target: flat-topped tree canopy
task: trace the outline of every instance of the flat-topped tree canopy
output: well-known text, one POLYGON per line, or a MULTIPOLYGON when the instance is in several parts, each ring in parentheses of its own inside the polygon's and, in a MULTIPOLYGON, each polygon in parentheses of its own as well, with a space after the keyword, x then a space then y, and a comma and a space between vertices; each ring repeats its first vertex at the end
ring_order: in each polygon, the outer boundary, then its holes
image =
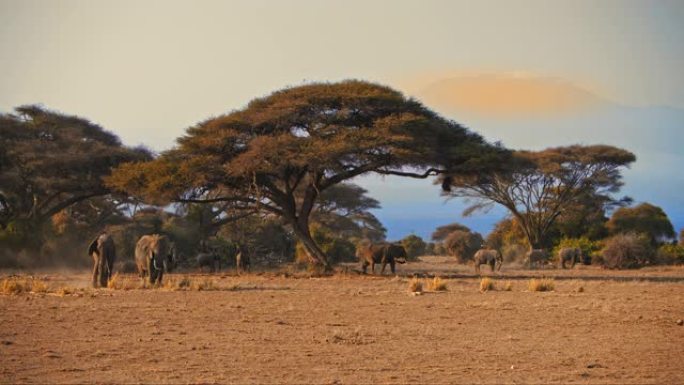
POLYGON ((475 172, 489 165, 492 158, 504 150, 485 142, 482 137, 454 122, 442 118, 421 104, 388 87, 362 81, 350 80, 337 83, 318 83, 283 89, 265 97, 252 100, 246 108, 207 120, 189 128, 185 136, 178 139, 178 145, 152 162, 121 167, 110 180, 110 185, 156 202, 233 202, 232 209, 268 211, 283 217, 293 228, 295 234, 304 245, 314 261, 327 266, 327 259, 311 239, 308 228, 311 211, 320 193, 331 186, 368 172, 424 178, 446 172, 475 172))

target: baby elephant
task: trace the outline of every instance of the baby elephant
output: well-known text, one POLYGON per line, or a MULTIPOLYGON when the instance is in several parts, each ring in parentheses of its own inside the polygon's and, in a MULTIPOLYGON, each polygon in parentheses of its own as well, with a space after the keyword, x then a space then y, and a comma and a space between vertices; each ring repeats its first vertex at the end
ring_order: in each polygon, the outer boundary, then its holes
POLYGON ((566 269, 566 262, 570 262, 570 269, 574 268, 577 260, 582 258, 582 250, 578 246, 573 248, 561 248, 558 253, 559 265, 562 269, 566 269))
POLYGON ((485 264, 489 265, 493 273, 497 264, 498 264, 497 271, 500 271, 503 262, 503 258, 501 252, 497 250, 491 249, 480 249, 475 253, 474 258, 475 269, 477 274, 480 274, 480 265, 485 264))
POLYGON ((220 270, 220 258, 218 254, 214 253, 199 253, 197 256, 197 265, 202 273, 204 267, 208 267, 210 272, 216 272, 220 270))

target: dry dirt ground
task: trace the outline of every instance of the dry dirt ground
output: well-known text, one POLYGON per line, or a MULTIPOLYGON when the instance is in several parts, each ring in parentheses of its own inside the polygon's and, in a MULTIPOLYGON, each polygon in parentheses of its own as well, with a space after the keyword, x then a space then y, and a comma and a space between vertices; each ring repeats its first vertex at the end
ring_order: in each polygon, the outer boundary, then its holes
MULTIPOLYGON (((425 258, 424 262, 399 266, 400 277, 377 277, 346 273, 320 278, 289 277, 275 272, 234 276, 231 271, 217 275, 190 275, 192 282, 212 281, 216 291, 153 289, 83 289, 73 294, 55 293, 0 295, 0 383, 340 383, 363 384, 400 383, 532 383, 649 384, 684 383, 684 327, 676 322, 684 317, 684 269, 680 267, 616 272, 581 266, 571 272, 554 270, 538 271, 518 270, 504 266, 500 275, 487 272, 501 289, 510 280, 512 291, 479 292, 480 279, 472 274, 472 267, 458 266, 442 258, 425 258), (447 291, 408 294, 409 272, 446 276, 447 291), (553 292, 529 292, 527 285, 530 276, 556 277, 553 292)), ((40 274, 54 292, 59 287, 88 287, 88 274, 40 274)), ((171 274, 171 281, 181 279, 181 274, 171 274)), ((119 278, 133 283, 136 277, 119 278)))

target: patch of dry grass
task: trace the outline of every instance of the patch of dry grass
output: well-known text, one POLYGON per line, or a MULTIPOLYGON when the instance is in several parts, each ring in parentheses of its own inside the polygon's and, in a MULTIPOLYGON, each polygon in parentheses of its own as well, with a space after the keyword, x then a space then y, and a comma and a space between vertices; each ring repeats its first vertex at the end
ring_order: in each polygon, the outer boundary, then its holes
POLYGON ((408 290, 412 293, 422 293, 423 289, 423 284, 421 280, 417 278, 413 277, 409 282, 408 290))
POLYGON ((0 283, 0 293, 7 295, 19 294, 24 292, 37 293, 47 293, 49 290, 49 286, 45 281, 31 277, 11 277, 3 279, 0 283))
POLYGON ((191 290, 200 291, 208 291, 219 290, 218 286, 215 284, 214 280, 207 278, 205 278, 205 279, 193 281, 191 282, 190 287, 191 290))
POLYGON ((505 291, 512 291, 512 281, 505 281, 503 284, 502 289, 500 290, 505 291))
POLYGON ((480 292, 483 292, 496 290, 495 283, 491 278, 486 277, 481 279, 480 284, 480 292))
POLYGON ((540 279, 531 279, 528 284, 529 291, 536 292, 553 291, 555 287, 555 283, 553 279, 547 278, 540 279))
POLYGON ((445 281, 438 277, 434 277, 433 279, 428 281, 427 284, 427 290, 430 291, 446 291, 447 289, 447 285, 445 281))

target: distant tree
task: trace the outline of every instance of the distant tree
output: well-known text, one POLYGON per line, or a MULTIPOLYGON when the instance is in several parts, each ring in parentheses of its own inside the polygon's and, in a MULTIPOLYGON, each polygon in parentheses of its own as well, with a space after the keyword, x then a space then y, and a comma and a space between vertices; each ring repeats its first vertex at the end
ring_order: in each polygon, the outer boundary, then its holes
POLYGON ((450 234, 455 231, 463 231, 470 232, 470 229, 468 227, 458 223, 453 223, 437 227, 435 231, 431 235, 432 240, 436 242, 443 242, 448 236, 450 234))
POLYGON ((504 169, 475 174, 444 176, 442 186, 451 196, 471 198, 476 202, 463 212, 466 216, 477 210, 489 208, 493 204, 497 203, 507 208, 513 217, 517 219, 531 246, 535 248, 550 247, 549 232, 560 215, 582 197, 591 196, 599 197, 606 202, 618 202, 611 195, 619 190, 622 185, 620 169, 635 161, 635 155, 625 150, 605 145, 585 146, 575 146, 552 148, 540 152, 522 151, 513 152, 503 165, 504 169))
POLYGON ((551 235, 556 235, 558 239, 563 238, 578 238, 585 237, 591 240, 597 240, 602 239, 608 236, 606 210, 616 208, 631 203, 631 198, 627 198, 617 201, 608 200, 603 196, 592 194, 584 194, 577 197, 577 200, 571 203, 561 212, 550 231, 551 235))
POLYGON ((425 254, 426 248, 426 244, 421 237, 414 234, 411 234, 402 239, 400 242, 406 251, 409 260, 416 260, 420 256, 425 254))
POLYGON ((187 130, 187 134, 178 140, 178 146, 149 163, 125 165, 119 168, 109 180, 111 186, 155 202, 231 203, 231 212, 252 211, 266 212, 282 218, 303 245, 312 260, 328 269, 330 264, 325 253, 311 236, 310 216, 322 192, 339 183, 369 172, 418 178, 425 178, 449 171, 455 173, 478 172, 492 165, 491 158, 503 151, 499 148, 491 146, 480 137, 457 124, 443 119, 420 104, 387 87, 360 81, 345 81, 332 84, 313 84, 285 89, 252 101, 246 108, 205 121, 187 130))
POLYGON ((311 221, 316 223, 336 234, 340 238, 346 238, 353 242, 363 239, 367 239, 377 243, 385 239, 386 230, 378 218, 369 211, 373 209, 379 209, 380 205, 378 201, 366 195, 367 191, 360 186, 350 183, 340 183, 329 188, 322 192, 316 202, 311 215, 311 221))
POLYGON ((444 242, 445 247, 450 255, 457 257, 462 263, 466 262, 472 259, 476 251, 482 248, 484 241, 482 237, 479 233, 466 231, 457 230, 452 232, 451 232, 444 242))
POLYGON ((672 224, 666 214, 661 208, 648 203, 643 203, 633 207, 623 207, 616 210, 611 217, 606 226, 612 234, 633 232, 647 235, 652 244, 655 244, 662 240, 675 238, 675 232, 672 224))
MULTIPOLYGON (((43 225, 49 222, 52 217, 66 209, 73 208, 68 214, 88 210, 88 206, 73 207, 78 203, 98 197, 106 196, 111 191, 104 185, 103 177, 109 175, 112 168, 122 163, 148 160, 152 157, 146 149, 124 147, 118 137, 86 119, 50 111, 38 106, 23 106, 15 109, 15 114, 0 114, 0 232, 38 236, 43 225)), ((95 211, 105 208, 92 206, 95 211)), ((101 212, 94 215, 102 216, 101 212)))

